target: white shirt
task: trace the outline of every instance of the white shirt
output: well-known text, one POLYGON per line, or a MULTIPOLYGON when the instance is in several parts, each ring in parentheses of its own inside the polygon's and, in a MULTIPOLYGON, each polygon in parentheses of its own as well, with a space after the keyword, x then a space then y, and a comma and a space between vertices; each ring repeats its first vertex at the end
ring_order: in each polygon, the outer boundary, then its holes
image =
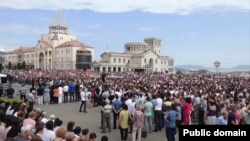
POLYGON ((114 93, 118 95, 118 99, 120 100, 122 95, 122 93, 117 91, 114 93))
POLYGON ((65 85, 63 88, 63 92, 68 92, 69 88, 68 85, 65 85))
POLYGON ((194 100, 194 104, 193 102, 194 106, 196 106, 200 104, 200 97, 195 97, 194 100))
POLYGON ((6 115, 12 115, 14 111, 15 110, 10 108, 12 107, 10 105, 9 107, 6 111, 6 115))
POLYGON ((127 99, 125 103, 128 107, 131 102, 132 104, 132 99, 127 99))
POLYGON ((43 133, 42 136, 42 140, 45 141, 53 141, 55 138, 56 137, 54 132, 45 128, 43 133))
POLYGON ((156 104, 155 105, 154 110, 162 110, 162 106, 163 100, 161 98, 157 98, 156 100, 156 104))
POLYGON ((81 101, 87 101, 88 97, 88 92, 85 93, 83 90, 80 94, 81 96, 81 101))

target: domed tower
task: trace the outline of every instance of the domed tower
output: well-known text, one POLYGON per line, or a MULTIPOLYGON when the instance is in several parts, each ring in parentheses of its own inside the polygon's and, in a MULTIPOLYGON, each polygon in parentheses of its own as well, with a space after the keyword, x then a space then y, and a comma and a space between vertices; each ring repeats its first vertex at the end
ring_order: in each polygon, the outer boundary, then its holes
POLYGON ((49 29, 49 33, 55 33, 68 34, 68 27, 66 22, 63 16, 59 10, 58 10, 55 15, 51 22, 50 21, 49 29))

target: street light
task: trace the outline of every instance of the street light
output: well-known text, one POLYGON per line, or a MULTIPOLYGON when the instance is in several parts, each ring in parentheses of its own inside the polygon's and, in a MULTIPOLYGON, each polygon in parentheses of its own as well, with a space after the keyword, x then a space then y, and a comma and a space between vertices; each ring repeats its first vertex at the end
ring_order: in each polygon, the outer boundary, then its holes
POLYGON ((218 75, 218 68, 220 67, 221 63, 222 62, 216 61, 215 60, 214 65, 216 68, 216 72, 218 75))

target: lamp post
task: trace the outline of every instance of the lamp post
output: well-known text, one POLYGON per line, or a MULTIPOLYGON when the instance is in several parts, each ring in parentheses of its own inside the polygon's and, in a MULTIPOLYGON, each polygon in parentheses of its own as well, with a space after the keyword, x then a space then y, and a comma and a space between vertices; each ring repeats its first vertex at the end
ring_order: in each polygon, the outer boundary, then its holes
POLYGON ((218 75, 218 68, 220 67, 221 63, 222 62, 216 61, 215 60, 214 65, 216 68, 216 72, 218 75))

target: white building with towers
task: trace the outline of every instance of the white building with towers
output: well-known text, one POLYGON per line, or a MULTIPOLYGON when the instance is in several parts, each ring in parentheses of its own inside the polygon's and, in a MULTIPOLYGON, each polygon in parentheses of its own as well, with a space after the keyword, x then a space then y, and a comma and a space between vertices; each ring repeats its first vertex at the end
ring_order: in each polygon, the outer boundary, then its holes
POLYGON ((37 69, 52 70, 50 69, 59 70, 65 70, 86 69, 90 69, 94 58, 94 48, 90 46, 80 42, 77 40, 76 36, 69 34, 68 27, 66 22, 63 16, 58 9, 54 17, 49 25, 49 33, 42 34, 40 39, 39 39, 37 44, 33 47, 21 47, 15 50, 7 52, 4 56, 5 62, 5 68, 11 62, 13 69, 18 66, 16 65, 19 63, 25 62, 27 69, 37 69))
POLYGON ((128 72, 132 71, 141 72, 152 72, 175 73, 174 64, 174 58, 167 56, 163 56, 162 53, 162 46, 161 39, 159 38, 152 37, 150 38, 146 38, 145 37, 144 42, 133 42, 125 43, 124 47, 124 51, 123 53, 111 52, 105 52, 101 54, 101 61, 92 63, 94 72, 95 71, 102 72, 128 72))

